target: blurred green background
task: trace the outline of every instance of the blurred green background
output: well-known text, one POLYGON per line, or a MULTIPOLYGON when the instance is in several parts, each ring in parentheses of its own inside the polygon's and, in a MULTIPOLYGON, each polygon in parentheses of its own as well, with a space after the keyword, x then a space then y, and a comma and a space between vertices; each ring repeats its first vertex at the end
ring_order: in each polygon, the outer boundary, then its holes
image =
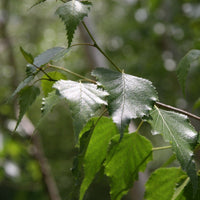
MULTIPOLYGON (((161 102, 182 108, 200 116, 200 108, 195 110, 193 106, 200 96, 200 69, 199 62, 192 63, 188 77, 186 95, 183 95, 176 76, 176 69, 178 61, 192 48, 200 49, 200 4, 198 0, 181 0, 177 1, 169 0, 92 0, 93 7, 87 20, 88 25, 101 46, 112 59, 116 63, 127 73, 149 79, 157 89, 161 102)), ((25 1, 1 0, 0 5, 0 129, 0 200, 21 200, 30 199, 45 200, 49 198, 37 160, 31 155, 34 150, 31 138, 24 134, 20 127, 16 133, 13 132, 16 121, 15 111, 16 105, 15 101, 4 103, 25 76, 26 62, 20 52, 19 47, 22 46, 26 51, 30 52, 35 56, 54 46, 67 46, 67 42, 64 25, 55 14, 56 9, 62 2, 54 0, 49 0, 33 8, 29 9, 36 1, 31 0, 25 1)), ((46 157, 50 165, 52 174, 55 179, 61 198, 68 200, 74 185, 71 170, 76 153, 72 122, 68 108, 65 102, 61 102, 38 126, 38 131, 40 135, 46 157)), ((88 76, 92 68, 109 66, 106 60, 99 53, 93 54, 85 47, 76 47, 71 50, 58 64, 76 72, 88 76)), ((109 199, 109 189, 107 181, 100 171, 85 198, 91 200, 109 199)), ((27 115, 36 127, 41 114, 40 110, 42 94, 32 106, 27 115)), ((154 157, 157 161, 152 162, 149 167, 150 172, 161 165, 170 155, 170 151, 165 152, 156 153, 154 157)), ((153 144, 159 146, 163 142, 160 136, 152 137, 149 130, 144 126, 143 133, 152 140, 153 144)), ((87 40, 81 28, 76 31, 74 43, 87 40)), ((137 199, 131 192, 124 199, 137 199)), ((194 126, 199 129, 198 123, 193 121, 194 126)), ((75 77, 68 76, 71 80, 75 77)))

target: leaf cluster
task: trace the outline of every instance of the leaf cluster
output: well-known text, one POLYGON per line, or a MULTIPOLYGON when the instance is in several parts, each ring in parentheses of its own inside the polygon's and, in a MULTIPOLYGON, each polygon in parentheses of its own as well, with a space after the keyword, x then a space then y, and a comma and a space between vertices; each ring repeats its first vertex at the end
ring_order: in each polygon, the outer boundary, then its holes
MULTIPOLYGON (((73 0, 64 3, 56 10, 56 14, 61 18, 65 25, 68 39, 68 47, 54 47, 47 50, 34 58, 31 54, 27 52, 21 47, 20 49, 28 64, 26 69, 27 75, 14 92, 12 96, 18 94, 20 110, 16 128, 29 108, 40 94, 40 88, 33 85, 40 81, 43 97, 42 102, 42 117, 46 116, 58 102, 62 99, 66 100, 72 116, 77 147, 79 150, 73 170, 76 180, 79 186, 79 199, 82 200, 87 190, 98 172, 103 169, 105 175, 109 178, 110 188, 110 195, 112 200, 120 200, 128 191, 132 187, 133 183, 138 177, 138 173, 145 170, 148 163, 153 159, 152 154, 154 149, 150 140, 139 134, 140 128, 145 121, 152 126, 152 134, 162 134, 165 141, 169 142, 173 152, 180 164, 180 168, 160 168, 153 173, 146 185, 146 190, 145 197, 147 200, 160 199, 188 199, 188 192, 193 193, 191 198, 195 199, 200 195, 199 186, 199 179, 197 172, 194 156, 194 151, 198 149, 198 133, 190 123, 187 116, 176 112, 163 110, 156 106, 158 99, 157 91, 150 81, 142 78, 127 74, 116 65, 112 61, 97 44, 85 24, 86 30, 94 43, 90 45, 97 48, 111 63, 115 67, 116 71, 103 68, 96 68, 91 73, 93 77, 92 80, 70 71, 66 68, 52 65, 52 62, 59 59, 69 52, 73 45, 71 45, 76 28, 88 14, 91 8, 91 3, 87 1, 81 1, 73 0), (132 133, 127 132, 130 121, 138 118, 141 122, 136 131, 132 133), (81 79, 78 81, 67 80, 66 72, 76 76, 81 79), (103 116, 106 112, 107 117, 103 116)), ((191 50, 179 63, 177 72, 180 83, 185 91, 185 82, 189 67, 193 61, 199 59, 200 54, 198 50, 191 50)), ((38 4, 45 1, 38 1, 38 4)))

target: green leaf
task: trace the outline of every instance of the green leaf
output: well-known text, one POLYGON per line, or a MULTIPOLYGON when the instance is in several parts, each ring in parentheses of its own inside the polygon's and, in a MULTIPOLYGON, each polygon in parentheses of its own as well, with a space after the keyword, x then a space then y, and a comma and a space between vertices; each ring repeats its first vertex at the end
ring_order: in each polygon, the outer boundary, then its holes
POLYGON ((138 118, 149 115, 149 111, 152 110, 153 105, 157 98, 157 94, 155 90, 150 81, 123 73, 117 72, 112 71, 107 69, 100 68, 96 69, 92 72, 92 75, 96 76, 100 82, 110 94, 108 98, 108 107, 109 111, 112 116, 113 120, 117 125, 122 135, 124 130, 129 123, 131 119, 138 118))
POLYGON ((28 109, 36 99, 37 97, 40 93, 40 91, 38 87, 32 86, 28 86, 30 87, 26 87, 21 90, 19 94, 20 94, 19 99, 20 112, 19 115, 17 123, 15 129, 16 130, 19 124, 22 119, 22 118, 28 109))
POLYGON ((69 50, 69 48, 58 47, 54 47, 52 48, 47 50, 36 57, 34 58, 34 62, 33 64, 38 67, 39 67, 51 61, 52 60, 57 60, 65 55, 69 50))
POLYGON ((190 50, 180 61, 178 65, 177 72, 178 79, 180 84, 182 88, 184 93, 185 93, 185 85, 186 79, 191 63, 200 58, 200 50, 192 49, 194 50, 190 50))
POLYGON ((104 99, 108 94, 108 93, 97 88, 96 84, 91 84, 71 81, 69 80, 61 80, 56 82, 53 86, 53 87, 57 89, 62 96, 68 100, 73 119, 75 134, 77 138, 79 133, 88 120, 95 115, 95 112, 99 109, 102 104, 107 105, 107 103, 104 99))
POLYGON ((70 46, 73 38, 74 33, 77 27, 86 15, 87 16, 90 10, 92 4, 90 2, 86 1, 82 1, 80 2, 76 0, 72 0, 59 7, 56 11, 56 13, 62 20, 65 24, 67 33, 68 43, 68 47, 70 46))
POLYGON ((194 109, 198 109, 200 106, 200 98, 197 98, 199 99, 195 102, 194 107, 194 109))
POLYGON ((96 174, 100 169, 102 165, 102 163, 105 159, 107 152, 107 148, 109 143, 111 139, 114 135, 119 135, 119 133, 116 126, 111 119, 104 117, 102 117, 98 122, 98 118, 95 123, 96 125, 92 133, 84 158, 84 178, 81 185, 80 194, 80 200, 82 200, 86 191, 94 178, 96 174))
POLYGON ((165 140, 170 142, 172 146, 172 148, 175 153, 177 158, 181 165, 182 169, 186 171, 191 180, 192 181, 194 190, 197 190, 198 181, 197 179, 195 163, 193 157, 193 147, 196 143, 197 139, 197 133, 194 128, 190 124, 187 116, 177 113, 160 109, 156 107, 155 108, 151 113, 152 120, 148 120, 154 130, 152 132, 154 135, 159 133, 163 134, 165 140))
POLYGON ((172 198, 175 192, 176 186, 180 180, 185 174, 184 173, 181 169, 177 168, 173 167, 175 168, 162 168, 158 169, 153 173, 151 175, 145 186, 146 188, 145 195, 145 199, 148 200, 160 200, 158 199, 167 200, 172 200, 172 198))
POLYGON ((27 64, 26 69, 26 75, 27 77, 31 76, 35 76, 39 71, 35 66, 31 64, 27 64))
POLYGON ((145 138, 137 133, 133 133, 131 134, 124 134, 124 136, 120 141, 120 136, 115 136, 112 140, 110 148, 104 164, 105 168, 105 173, 109 178, 110 176, 111 184, 110 183, 111 190, 110 192, 112 200, 120 200, 123 195, 125 195, 132 186, 134 181, 137 179, 139 171, 144 171, 148 162, 152 159, 152 146, 149 140, 145 138))
POLYGON ((185 196, 187 200, 199 200, 200 198, 200 176, 198 176, 198 188, 197 192, 194 193, 192 181, 190 181, 187 185, 184 190, 184 196, 185 196))
POLYGON ((32 5, 30 9, 40 4, 41 3, 45 2, 47 0, 39 0, 34 4, 32 5))
MULTIPOLYGON (((45 98, 48 94, 49 93, 51 92, 55 89, 53 88, 52 87, 55 82, 54 81, 46 80, 44 79, 48 79, 47 75, 46 74, 42 77, 43 81, 42 79, 41 84, 44 94, 45 98)), ((58 81, 58 80, 62 79, 66 80, 67 79, 65 75, 59 72, 55 71, 51 72, 49 72, 48 75, 53 79, 58 81)))
POLYGON ((28 63, 33 64, 34 59, 32 55, 24 50, 21 46, 20 49, 20 50, 24 57, 28 63))
POLYGON ((49 93, 47 97, 42 99, 42 107, 41 109, 42 113, 42 117, 46 116, 52 109, 60 100, 60 97, 57 93, 56 95, 56 91, 53 91, 49 93))
POLYGON ((13 93, 11 97, 12 98, 21 91, 21 90, 27 86, 28 86, 28 85, 34 78, 34 76, 30 76, 26 78, 21 82, 13 93))

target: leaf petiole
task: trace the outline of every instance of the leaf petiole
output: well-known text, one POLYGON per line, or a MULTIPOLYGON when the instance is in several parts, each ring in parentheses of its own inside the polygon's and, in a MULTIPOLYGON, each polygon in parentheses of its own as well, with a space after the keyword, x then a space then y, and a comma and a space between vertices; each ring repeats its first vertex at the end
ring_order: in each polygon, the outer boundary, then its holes
POLYGON ((47 67, 49 67, 64 71, 77 77, 89 82, 96 84, 96 81, 95 81, 91 79, 89 79, 81 75, 71 71, 71 70, 65 68, 60 66, 56 66, 51 64, 47 64, 47 67))
POLYGON ((152 151, 156 151, 161 150, 171 149, 173 147, 171 146, 164 146, 162 147, 156 147, 152 148, 152 151))

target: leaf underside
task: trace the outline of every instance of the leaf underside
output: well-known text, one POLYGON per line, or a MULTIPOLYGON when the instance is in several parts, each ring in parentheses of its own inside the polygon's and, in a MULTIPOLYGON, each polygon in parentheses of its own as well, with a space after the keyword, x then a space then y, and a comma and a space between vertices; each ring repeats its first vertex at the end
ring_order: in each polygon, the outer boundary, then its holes
POLYGON ((117 125, 122 135, 126 127, 129 123, 131 119, 140 118, 144 117, 149 115, 149 111, 152 110, 153 105, 157 98, 157 94, 155 89, 150 81, 123 73, 117 72, 102 68, 98 68, 93 71, 92 75, 96 76, 98 80, 109 93, 108 102, 108 108, 113 120, 117 125))
POLYGON ((200 50, 192 49, 194 50, 190 50, 180 61, 178 65, 177 72, 178 79, 181 87, 182 87, 183 92, 185 93, 185 84, 188 73, 191 63, 200 58, 200 50))
POLYGON ((109 177, 111 182, 110 187, 111 187, 110 194, 112 200, 120 200, 123 195, 125 195, 132 186, 134 181, 137 179, 139 171, 144 171, 148 162, 152 159, 152 146, 149 140, 145 138, 137 133, 130 134, 124 134, 124 137, 120 140, 120 135, 114 137, 111 142, 104 166, 105 166, 105 174, 109 177))
POLYGON ((152 133, 155 134, 163 134, 164 139, 172 144, 172 148, 176 156, 181 165, 182 169, 186 171, 191 180, 193 185, 193 188, 196 192, 198 184, 198 183, 195 164, 193 157, 193 150, 192 152, 193 147, 196 143, 197 139, 197 134, 195 130, 191 125, 188 120, 187 116, 177 113, 160 109, 156 107, 155 108, 151 113, 152 120, 148 120, 151 125, 153 129, 152 133))
POLYGON ((74 33, 76 29, 79 24, 83 19, 83 18, 87 16, 89 12, 91 7, 91 3, 87 1, 83 1, 79 2, 80 1, 72 0, 74 1, 70 1, 61 6, 56 10, 56 14, 60 17, 65 24, 67 33, 68 43, 68 47, 70 46, 73 38, 74 33))
POLYGON ((160 168, 156 170, 156 171, 152 173, 145 186, 145 199, 148 200, 155 200, 159 199, 166 200, 172 200, 173 195, 174 195, 177 184, 182 176, 187 177, 181 169, 173 167, 174 168, 160 168))
POLYGON ((42 107, 41 109, 42 113, 42 117, 46 116, 52 109, 60 100, 60 97, 57 93, 56 95, 56 91, 53 91, 49 93, 47 97, 42 99, 42 107))
POLYGON ((86 151, 84 157, 83 166, 84 164, 84 178, 81 185, 80 194, 80 200, 82 200, 86 191, 94 178, 96 174, 100 169, 105 158, 107 153, 107 148, 109 143, 111 139, 114 135, 119 135, 119 133, 116 126, 110 118, 102 117, 98 122, 98 118, 92 119, 96 125, 93 131, 86 151))
POLYGON ((68 100, 70 109, 72 113, 73 123, 74 123, 74 127, 76 138, 78 138, 78 136, 81 130, 88 120, 95 115, 96 112, 98 111, 102 104, 107 105, 107 103, 104 99, 108 94, 108 93, 102 90, 98 89, 96 85, 95 84, 91 84, 78 82, 67 80, 61 80, 56 82, 53 86, 53 87, 57 89, 61 95, 62 96, 68 100))

